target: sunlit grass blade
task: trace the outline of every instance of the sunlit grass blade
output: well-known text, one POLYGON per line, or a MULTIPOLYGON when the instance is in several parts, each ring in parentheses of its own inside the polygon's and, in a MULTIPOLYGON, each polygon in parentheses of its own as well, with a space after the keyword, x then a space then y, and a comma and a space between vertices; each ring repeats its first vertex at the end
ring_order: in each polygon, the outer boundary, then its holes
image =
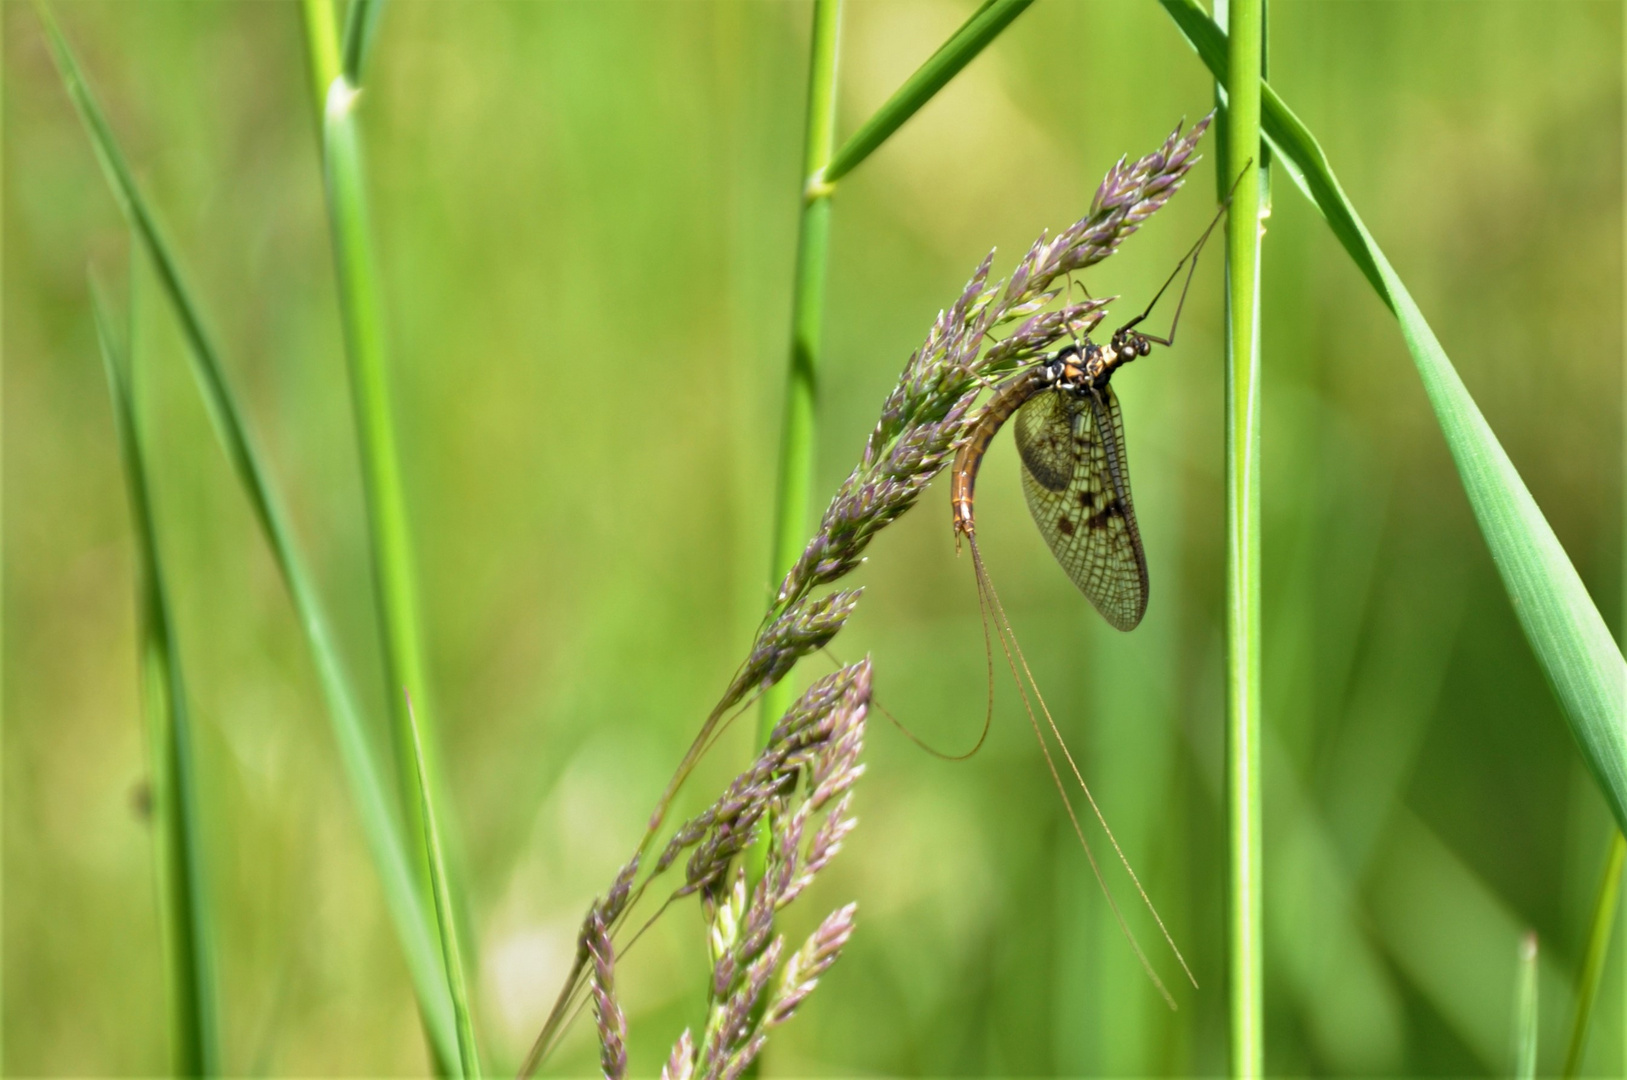
POLYGON ((453 911, 446 868, 437 820, 436 804, 423 769, 423 746, 410 697, 404 695, 404 707, 412 740, 411 770, 415 781, 414 788, 424 824, 424 856, 429 869, 446 979, 450 992, 457 1035, 460 1076, 473 1079, 482 1075, 472 1023, 469 996, 457 934, 454 930, 453 911))
POLYGON ((282 504, 230 388, 218 352, 204 326, 201 311, 152 212, 145 201, 64 37, 44 4, 37 4, 57 64, 117 201, 150 258, 188 344, 193 371, 230 462, 251 503, 285 581, 322 687, 342 764, 423 1014, 437 1052, 449 1060, 456 1052, 456 1040, 439 952, 398 821, 392 812, 373 749, 367 737, 326 616, 297 547, 282 504))
POLYGON ((1226 85, 1225 159, 1243 174, 1233 189, 1226 234, 1227 328, 1225 391, 1226 558, 1225 609, 1226 790, 1228 845, 1227 953, 1231 1076, 1254 1078, 1263 1074, 1262 804, 1261 799, 1261 597, 1259 269, 1261 240, 1259 150, 1261 144, 1259 87, 1263 45, 1261 0, 1230 0, 1230 68, 1238 77, 1226 85))
POLYGON ((140 643, 143 698, 150 748, 150 787, 159 869, 159 891, 165 939, 174 1075, 207 1076, 220 1074, 218 1002, 214 963, 214 940, 201 833, 203 813, 199 805, 186 688, 162 570, 147 473, 132 394, 123 372, 132 368, 109 324, 105 309, 93 285, 92 304, 102 359, 108 383, 133 525, 140 582, 140 643))
POLYGON ((830 184, 851 172, 906 122, 985 48, 1031 4, 1033 0, 989 0, 978 9, 839 149, 824 168, 819 179, 830 184))
POLYGON ((1605 868, 1594 903, 1592 921, 1582 965, 1577 973, 1574 1011, 1563 1071, 1565 1078, 1580 1075, 1592 1013, 1597 1000, 1616 917, 1624 860, 1627 856, 1627 841, 1619 830, 1613 834, 1605 868))
MULTIPOLYGON (((1528 642, 1550 682, 1587 763, 1622 829, 1627 823, 1627 664, 1572 563, 1414 302, 1344 194, 1316 140, 1267 83, 1261 83, 1262 125, 1290 176, 1321 211, 1337 238, 1396 316, 1476 518, 1528 642)), ((1225 80, 1228 66, 1226 36, 1193 0, 1159 0, 1217 79, 1225 80)))
POLYGON ((1535 932, 1527 932, 1520 942, 1516 1005, 1515 1055, 1514 1074, 1515 1080, 1534 1080, 1536 1073, 1539 1021, 1538 1000, 1538 940, 1535 932))

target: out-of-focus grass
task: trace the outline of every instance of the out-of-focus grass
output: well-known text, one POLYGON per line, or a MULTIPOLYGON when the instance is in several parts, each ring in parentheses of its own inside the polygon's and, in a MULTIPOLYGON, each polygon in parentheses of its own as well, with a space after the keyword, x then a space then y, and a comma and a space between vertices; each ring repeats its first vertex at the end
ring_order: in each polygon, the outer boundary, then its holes
MULTIPOLYGON (((145 802, 148 817, 154 822, 155 874, 161 916, 171 1040, 171 1067, 176 1075, 206 1077, 221 1072, 215 946, 208 871, 203 862, 203 828, 210 814, 200 805, 187 691, 172 622, 134 392, 137 369, 127 347, 129 334, 122 341, 111 326, 106 304, 92 289, 92 309, 127 489, 139 583, 141 688, 150 753, 145 802)), ((135 326, 135 280, 131 280, 129 326, 135 326)), ((137 260, 131 260, 132 278, 138 271, 137 260)))
MULTIPOLYGON (((438 690, 448 782, 468 838, 469 897, 483 948, 472 961, 494 1071, 514 1062, 548 1004, 585 901, 608 879, 760 615, 795 217, 806 7, 518 4, 392 7, 370 69, 369 163, 401 380, 398 395, 438 690)), ((1267 855, 1267 1060, 1273 1071, 1454 1073, 1506 1068, 1517 929, 1543 935, 1542 1066, 1560 1050, 1592 892, 1609 826, 1512 614, 1391 321, 1310 210, 1283 191, 1275 201, 1263 294, 1265 673, 1267 855)), ((1170 1015, 1141 981, 1075 854, 1007 687, 989 750, 968 765, 944 766, 875 728, 862 828, 824 888, 865 905, 851 951, 775 1052, 783 1072, 1213 1072, 1224 1067, 1219 772, 1220 376, 1216 263, 1205 265, 1176 349, 1118 379, 1153 580, 1148 620, 1133 636, 1111 635, 1070 587, 1026 518, 1009 443, 997 444, 979 494, 986 555, 1039 677, 1154 899, 1205 985, 1170 1015)), ((5 35, 5 867, 5 1063, 12 1072, 156 1072, 165 1060, 147 840, 125 797, 145 768, 137 725, 125 512, 90 330, 83 265, 121 252, 122 229, 25 8, 7 5, 5 35)), ((1273 4, 1273 80, 1317 133, 1596 597, 1620 594, 1622 505, 1620 329, 1619 8, 1497 4, 1273 4)), ((149 327, 154 479, 168 513, 179 641, 192 685, 219 900, 227 1065, 287 1073, 421 1070, 419 1025, 286 602, 189 384, 172 329, 149 327)), ((364 690, 379 685, 350 420, 297 11, 292 5, 125 5, 84 0, 62 13, 204 293, 364 690)), ((909 348, 991 242, 1007 253, 1076 216, 1108 162, 1207 108, 1208 82, 1156 5, 1037 4, 843 186, 833 239, 816 497, 845 472, 909 348)), ((953 559, 944 503, 932 496, 873 548, 867 602, 842 655, 874 651, 880 700, 939 741, 959 746, 980 717, 983 653, 968 565, 953 559)), ((842 124, 863 120, 974 8, 887 1, 851 7, 844 29, 842 124)), ((640 944, 624 972, 638 1070, 700 1001, 696 928, 675 923, 640 944)), ((1211 211, 1196 183, 1086 284, 1095 292, 1147 297, 1211 211)), ((1620 1068, 1620 978, 1607 974, 1588 1071, 1620 1068)), ((582 1073, 593 1059, 580 1040, 552 1066, 582 1073)))
POLYGON ((1521 939, 1519 950, 1518 987, 1515 1022, 1515 1058, 1514 1075, 1517 1080, 1531 1080, 1536 1076, 1539 1028, 1538 1014, 1539 1004, 1538 979, 1539 952, 1537 935, 1528 931, 1521 939))
MULTIPOLYGON (((451 1056, 450 1014, 443 977, 433 955, 433 925, 427 923, 428 896, 416 894, 411 876, 415 849, 404 846, 396 818, 386 804, 379 770, 362 726, 363 721, 335 639, 266 456, 260 451, 252 423, 240 404, 208 327, 201 300, 188 283, 177 252, 159 224, 158 211, 136 183, 132 169, 70 46, 46 3, 35 5, 54 60, 109 186, 109 194, 125 214, 137 249, 152 265, 169 313, 185 337, 192 372, 225 454, 276 562, 320 680, 339 757, 344 766, 354 806, 407 961, 429 1033, 440 1056, 451 1056)), ((419 757, 416 738, 407 757, 419 757)))
POLYGON ((452 900, 452 889, 438 823, 445 814, 444 809, 438 809, 427 777, 422 736, 409 698, 407 716, 412 743, 411 767, 423 823, 424 859, 428 868, 435 916, 457 1036, 457 1077, 477 1080, 481 1075, 478 1047, 474 1031, 467 976, 456 929, 452 900))

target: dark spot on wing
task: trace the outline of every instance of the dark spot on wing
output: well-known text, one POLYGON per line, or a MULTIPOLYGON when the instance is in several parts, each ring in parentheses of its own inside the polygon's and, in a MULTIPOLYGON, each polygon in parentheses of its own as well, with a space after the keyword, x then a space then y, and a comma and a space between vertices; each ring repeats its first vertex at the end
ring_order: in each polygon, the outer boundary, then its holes
POLYGON ((1065 536, 1072 536, 1075 531, 1075 525, 1072 519, 1066 516, 1061 516, 1058 521, 1058 530, 1065 536))
POLYGON ((1078 495, 1078 499, 1080 506, 1088 511, 1092 507, 1093 499, 1092 491, 1087 490, 1081 490, 1078 495))
POLYGON ((1109 523, 1112 519, 1123 515, 1122 505, 1118 499, 1114 498, 1105 503, 1101 510, 1089 518, 1086 523, 1088 528, 1095 529, 1103 527, 1109 523))

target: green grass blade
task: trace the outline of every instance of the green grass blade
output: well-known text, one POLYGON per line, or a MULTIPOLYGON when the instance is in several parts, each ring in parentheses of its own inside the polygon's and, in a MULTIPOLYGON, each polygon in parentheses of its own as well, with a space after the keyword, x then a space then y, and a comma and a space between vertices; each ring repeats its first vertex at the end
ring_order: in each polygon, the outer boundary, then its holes
POLYGON ((384 5, 383 0, 352 0, 347 12, 343 39, 342 60, 342 72, 348 82, 355 87, 361 87, 367 59, 370 55, 378 24, 384 5))
MULTIPOLYGON (((1621 828, 1627 823, 1627 664, 1570 560, 1411 297, 1343 193, 1317 141, 1267 83, 1261 83, 1262 126, 1291 178, 1318 207, 1343 246, 1396 316, 1482 532, 1528 642, 1551 684, 1585 759, 1621 828)), ((1217 79, 1226 79, 1226 36, 1193 0, 1159 0, 1217 79)))
MULTIPOLYGON (((770 587, 771 591, 797 561, 805 536, 808 503, 814 465, 816 376, 821 347, 830 222, 830 187, 810 182, 806 185, 798 233, 792 316, 792 338, 783 408, 775 510, 770 587)), ((842 0, 815 0, 802 176, 816 178, 829 162, 834 143, 837 69, 842 0)), ((762 696, 759 741, 764 742, 789 701, 789 687, 777 685, 762 696)))
POLYGON ((410 697, 404 696, 404 710, 407 716, 414 754, 411 763, 416 793, 425 827, 424 836, 424 854, 431 880, 435 914, 438 922, 446 980, 450 991, 458 1042, 459 1075, 475 1080, 482 1075, 472 1023, 468 989, 453 917, 453 908, 433 797, 423 767, 423 746, 410 697))
POLYGON ((1627 838, 1618 830, 1613 834, 1605 868, 1594 904, 1592 922, 1582 965, 1577 974, 1574 1012, 1563 1071, 1565 1078, 1580 1075, 1592 1013, 1597 1000, 1616 916, 1624 861, 1627 857, 1627 838))
POLYGON ((103 363, 108 382, 135 535, 141 590, 141 665, 152 761, 152 802, 157 829, 161 914, 164 920, 175 1075, 209 1076, 221 1073, 218 1011, 211 909, 208 901, 199 805, 185 684, 160 561, 151 497, 132 396, 121 371, 130 368, 93 286, 92 304, 103 363))
POLYGON ((977 10, 842 146, 831 158, 820 178, 825 183, 833 183, 853 170, 906 122, 1032 4, 1032 0, 990 0, 977 10))
POLYGON ((152 262, 186 339, 194 373, 229 459, 251 503, 285 581, 322 687, 342 764, 430 1035, 438 1053, 449 1060, 456 1053, 456 1041, 439 952, 398 821, 390 808, 373 748, 368 740, 326 616, 296 545, 281 503, 228 384, 218 354, 172 252, 141 193, 67 43, 44 4, 38 6, 52 50, 70 96, 85 125, 115 197, 152 262))
POLYGON ((1527 932, 1520 943, 1516 1007, 1515 1063, 1514 1072, 1515 1080, 1534 1080, 1536 1073, 1538 1038, 1538 940, 1535 932, 1527 932))
POLYGON ((1263 1074, 1263 965, 1260 711, 1261 707, 1260 366, 1259 336, 1260 196, 1260 68, 1263 48, 1261 0, 1231 0, 1230 70, 1237 76, 1226 84, 1225 154, 1233 169, 1246 169, 1235 190, 1227 221, 1226 478, 1225 678, 1229 896, 1227 936, 1231 1076, 1253 1078, 1263 1074))

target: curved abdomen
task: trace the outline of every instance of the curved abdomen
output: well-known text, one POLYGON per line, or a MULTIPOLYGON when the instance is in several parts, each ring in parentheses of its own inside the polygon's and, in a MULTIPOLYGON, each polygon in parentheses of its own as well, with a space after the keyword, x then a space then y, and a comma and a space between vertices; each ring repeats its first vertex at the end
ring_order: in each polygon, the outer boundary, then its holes
POLYGON ((957 453, 952 468, 951 502, 954 528, 957 534, 974 535, 973 499, 977 472, 992 440, 1007 420, 1036 393, 1049 385, 1043 366, 1036 366, 1000 384, 981 412, 971 431, 957 453))

